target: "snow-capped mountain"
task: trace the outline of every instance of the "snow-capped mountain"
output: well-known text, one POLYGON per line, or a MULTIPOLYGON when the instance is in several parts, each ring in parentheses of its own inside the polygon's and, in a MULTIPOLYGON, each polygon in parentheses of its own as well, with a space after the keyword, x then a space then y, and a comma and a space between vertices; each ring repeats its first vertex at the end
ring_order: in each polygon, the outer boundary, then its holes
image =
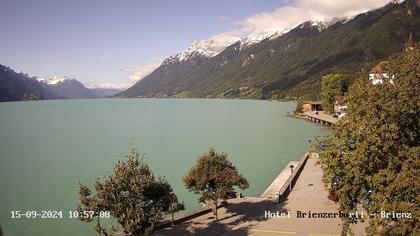
POLYGON ((9 67, 0 64, 0 102, 7 101, 34 100, 59 99, 76 99, 97 98, 101 98, 111 96, 122 90, 123 89, 107 88, 100 87, 94 88, 88 88, 80 82, 78 80, 64 76, 54 76, 51 78, 44 78, 32 75, 22 71, 15 71, 9 67))
POLYGON ((254 32, 245 37, 241 39, 241 47, 244 47, 252 45, 260 42, 266 39, 273 39, 280 36, 289 31, 289 29, 277 29, 275 30, 269 30, 261 32, 254 32))
POLYGON ((201 56, 206 58, 210 58, 215 56, 225 49, 227 47, 241 40, 241 38, 232 36, 224 35, 216 35, 207 39, 195 41, 185 50, 182 52, 174 55, 164 60, 163 64, 169 64, 175 62, 185 61, 189 59, 197 56, 201 56))
POLYGON ((16 72, 9 67, 0 64, 0 102, 9 101, 34 100, 59 99, 63 97, 57 95, 50 90, 47 85, 41 83, 32 76, 22 72, 16 72))
POLYGON ((270 31, 252 33, 242 38, 230 37, 226 34, 219 38, 212 38, 195 42, 184 51, 168 58, 151 73, 126 90, 115 95, 121 97, 200 97, 213 98, 218 97, 227 98, 270 98, 274 95, 279 96, 294 95, 305 95, 312 96, 317 95, 320 79, 324 73, 331 73, 332 68, 350 73, 378 60, 383 60, 393 53, 399 52, 410 31, 416 30, 420 27, 418 18, 420 14, 415 14, 417 8, 407 10, 407 4, 387 4, 386 6, 355 16, 329 19, 321 21, 308 21, 295 26, 291 29, 274 29, 270 31), (384 37, 377 41, 377 32, 383 32, 390 37, 384 37), (405 26, 412 25, 411 29, 403 27, 402 21, 405 26), (367 44, 362 42, 371 42, 367 44))
POLYGON ((95 98, 96 96, 80 82, 78 80, 64 76, 54 76, 51 78, 35 78, 40 82, 48 87, 51 91, 60 96, 65 98, 74 99, 91 98, 95 98))
POLYGON ((319 33, 320 32, 335 24, 340 23, 346 23, 352 20, 357 16, 355 15, 356 16, 340 17, 335 17, 321 21, 309 21, 304 23, 299 26, 301 27, 305 27, 303 26, 305 23, 309 23, 312 26, 318 28, 319 33))
POLYGON ((54 85, 67 80, 74 80, 74 79, 64 76, 54 76, 51 78, 37 78, 37 80, 43 83, 50 85, 54 85))
MULTIPOLYGON (((250 46, 258 43, 266 39, 274 39, 290 31, 290 29, 283 28, 279 29, 272 29, 263 31, 253 32, 243 37, 229 36, 231 35, 224 34, 213 36, 207 39, 195 41, 185 50, 182 52, 171 56, 164 60, 163 64, 165 65, 177 62, 183 62, 198 56, 209 58, 213 57, 217 55, 229 46, 235 43, 240 42, 241 44, 241 48, 250 46)), ((337 23, 345 23, 351 21, 356 16, 351 16, 347 17, 336 17, 328 19, 321 21, 311 21, 305 22, 296 27, 303 27, 309 24, 313 27, 317 27, 320 32, 337 23)))
MULTIPOLYGON (((182 62, 200 56, 206 58, 211 58, 217 55, 229 46, 235 43, 240 42, 241 48, 250 46, 258 43, 266 39, 273 39, 278 37, 288 32, 291 29, 274 29, 258 32, 253 32, 243 37, 238 37, 226 35, 218 35, 211 37, 207 39, 195 41, 184 51, 169 57, 163 61, 163 65, 166 65, 177 62, 182 62)), ((314 25, 325 28, 333 23, 325 23, 321 21, 313 22, 314 25)))
POLYGON ((244 37, 240 37, 225 35, 224 34, 211 37, 207 39, 195 41, 185 50, 183 52, 173 55, 168 58, 164 60, 163 64, 165 65, 177 62, 187 61, 189 59, 199 56, 207 58, 213 57, 217 55, 229 46, 235 43, 240 42, 242 47, 250 46, 250 45, 258 43, 265 39, 270 38, 270 39, 275 38, 287 32, 287 29, 280 29, 276 30, 272 30, 260 32, 254 32, 244 37))

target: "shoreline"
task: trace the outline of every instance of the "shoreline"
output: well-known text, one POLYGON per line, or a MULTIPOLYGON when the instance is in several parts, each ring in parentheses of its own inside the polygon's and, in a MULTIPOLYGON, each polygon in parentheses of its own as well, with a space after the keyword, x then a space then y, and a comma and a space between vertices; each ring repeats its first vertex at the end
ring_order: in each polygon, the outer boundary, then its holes
MULTIPOLYGON (((34 124, 49 122, 58 122, 52 124, 57 125, 63 124, 68 121, 62 118, 77 116, 87 114, 87 110, 93 116, 82 116, 77 122, 83 125, 74 128, 64 136, 66 140, 71 138, 73 134, 88 134, 88 137, 94 136, 92 132, 112 130, 119 130, 111 136, 104 135, 94 142, 95 147, 105 146, 99 150, 93 149, 89 152, 84 152, 82 156, 89 156, 89 158, 97 158, 101 152, 112 153, 112 156, 108 157, 103 163, 109 163, 108 166, 112 166, 115 160, 124 157, 120 154, 126 150, 126 144, 124 143, 115 147, 112 144, 107 147, 102 144, 108 144, 112 142, 109 142, 118 138, 119 142, 127 137, 131 138, 130 142, 142 144, 143 136, 138 133, 131 130, 141 130, 143 135, 145 131, 152 132, 172 133, 174 136, 166 136, 165 140, 170 140, 179 135, 179 130, 187 130, 188 132, 180 134, 183 135, 188 134, 188 140, 194 140, 194 135, 189 135, 190 133, 187 129, 175 128, 170 130, 164 129, 160 130, 156 130, 149 125, 147 126, 139 123, 118 123, 125 125, 113 126, 105 126, 100 122, 104 121, 104 124, 114 124, 112 122, 130 121, 129 117, 140 117, 145 120, 149 124, 149 120, 156 123, 156 119, 150 119, 157 116, 155 115, 155 109, 164 112, 161 114, 173 114, 174 110, 165 108, 171 107, 176 108, 180 104, 184 108, 192 111, 193 114, 198 114, 196 107, 200 112, 203 110, 208 111, 207 107, 223 108, 223 111, 231 111, 232 109, 238 112, 232 112, 232 115, 222 119, 217 120, 217 127, 220 124, 232 123, 232 127, 240 132, 235 131, 233 137, 240 137, 242 131, 248 135, 257 135, 243 140, 239 139, 232 144, 236 151, 234 155, 242 158, 237 159, 238 163, 243 162, 245 167, 250 167, 244 171, 239 167, 241 173, 250 178, 256 179, 256 181, 252 181, 253 185, 259 189, 250 189, 249 192, 243 195, 255 196, 259 196, 269 185, 289 160, 297 160, 306 149, 302 144, 297 147, 287 151, 287 146, 279 146, 278 144, 286 145, 287 141, 283 141, 286 137, 271 135, 275 130, 275 134, 282 134, 283 129, 279 128, 277 124, 288 124, 284 127, 289 127, 293 130, 302 130, 302 135, 298 135, 292 130, 288 139, 292 139, 299 143, 303 143, 309 138, 314 136, 320 132, 328 132, 323 129, 322 130, 313 125, 306 125, 302 123, 298 125, 307 128, 293 127, 294 121, 286 118, 287 112, 291 113, 294 108, 294 103, 286 103, 282 102, 276 103, 266 103, 267 100, 248 101, 248 100, 222 100, 199 99, 195 100, 191 99, 179 100, 159 100, 155 99, 143 100, 101 100, 91 99, 76 101, 66 100, 62 102, 57 100, 43 103, 18 103, 4 104, 1 108, 2 111, 11 111, 7 117, 11 117, 15 114, 26 117, 27 114, 31 113, 31 119, 20 120, 14 119, 5 120, 5 124, 9 124, 10 130, 18 124, 25 124, 29 121, 34 124), (254 154, 260 156, 262 166, 266 166, 270 171, 270 176, 260 176, 268 170, 261 168, 261 173, 255 171, 257 165, 246 164, 244 161, 249 159, 244 159, 241 156, 246 154, 247 158, 253 158, 254 154), (252 127, 257 127, 261 124, 259 120, 248 118, 251 117, 258 117, 262 115, 269 115, 269 119, 264 118, 263 120, 268 121, 270 133, 260 129, 256 133, 251 129, 240 128, 245 127, 244 124, 253 124, 252 127), (244 150, 244 147, 249 147, 249 149, 254 149, 255 137, 267 139, 260 143, 262 150, 250 150, 253 155, 248 155, 249 152, 244 150), (60 112, 53 116, 49 115, 45 118, 45 113, 41 112, 37 107, 45 109, 51 113, 60 112), (254 114, 244 119, 246 123, 236 122, 250 111, 254 114), (116 115, 108 118, 107 114, 115 111, 119 111, 114 113, 116 115), (121 110, 125 112, 123 116, 120 115, 121 110), (127 113, 125 108, 136 108, 130 109, 127 113), (259 114, 253 111, 259 111, 264 112, 259 114), (143 108, 155 108, 152 110, 148 110, 143 108), (145 126, 148 129, 138 129, 145 126), (280 150, 285 152, 280 155, 280 150), (265 158, 267 154, 271 158, 265 158), (268 166, 267 163, 275 163, 268 166), (159 104, 164 106, 154 106, 159 104), (28 108, 26 111, 22 108, 28 108), (66 111, 75 111, 71 113, 66 111), (132 125, 135 129, 130 128, 132 125), (129 106, 121 106, 127 104, 129 106), (111 108, 119 108, 114 110, 111 108), (84 125, 86 124, 94 124, 92 125, 84 125), (92 110, 89 108, 96 108, 92 110), (216 104, 214 107, 212 104, 216 104), (141 106, 137 105, 144 104, 141 106), (264 151, 269 150, 269 152, 264 151)), ((179 188, 180 195, 180 199, 192 203, 187 205, 190 210, 199 208, 195 197, 187 198, 191 193, 183 194, 186 192, 184 187, 173 182, 171 180, 179 179, 172 171, 171 175, 165 166, 163 169, 158 165, 163 162, 155 162, 158 164, 150 164, 162 171, 158 174, 164 175, 170 180, 174 187, 179 188)), ((151 151, 155 147, 149 147, 144 145, 140 149, 147 153, 148 158, 158 160, 162 157, 165 157, 170 149, 165 149, 163 153, 160 149, 157 155, 151 155, 151 151)), ((101 169, 97 166, 83 177, 87 181, 92 182, 96 178, 103 175, 104 169, 101 169), (97 170, 97 174, 90 174, 97 170)), ((185 122, 187 119, 177 119, 183 124, 188 124, 188 126, 199 127, 209 123, 205 123, 200 119, 193 119, 197 122, 185 122)), ((169 116, 162 116, 164 121, 158 120, 164 124, 167 124, 162 127, 173 127, 173 118, 169 116)), ((37 135, 40 126, 30 126, 29 132, 37 135)), ((49 157, 50 150, 39 149, 39 155, 49 157)), ((203 146, 200 150, 204 150, 208 146, 207 143, 211 143, 213 138, 206 138, 203 146)), ((77 146, 84 145, 82 139, 75 140, 71 145, 77 146)), ((51 183, 67 181, 67 175, 66 178, 60 178, 52 180, 48 179, 51 183)), ((194 159, 199 151, 192 151, 188 158, 194 159)), ((146 140, 150 142, 158 139, 151 135, 146 140)), ((60 157, 72 156, 71 152, 67 151, 60 157)), ((69 162, 75 163, 74 159, 64 158, 66 164, 69 162)), ((229 138, 225 138, 218 142, 224 141, 220 144, 229 143, 229 138)), ((228 137, 228 132, 226 129, 222 131, 224 137, 228 137)), ((67 202, 71 201, 65 198, 63 206, 67 208, 67 202)), ((71 164, 66 171, 69 174, 73 167, 71 164)), ((41 174, 42 167, 34 165, 41 174)), ((184 112, 179 112, 181 118, 186 117, 184 112)), ((232 148, 223 148, 232 154, 232 148)), ((62 140, 55 140, 51 139, 54 144, 58 143, 62 140)), ((68 221, 63 221, 64 227, 69 225, 68 221)), ((54 150, 60 150, 60 146, 55 145, 54 150)), ((204 131, 213 134, 213 130, 206 130, 204 131)), ((44 183, 38 182, 38 186, 44 186, 44 183)), ((8 149, 4 149, 1 153, 7 153, 8 149)), ((182 166, 191 165, 189 161, 182 166)), ((31 135, 26 139, 31 142, 31 135)), ((175 150, 177 146, 169 146, 175 150)), ((74 193, 67 190, 66 193, 73 194, 74 193)), ((77 121, 70 121, 71 125, 77 121)), ((15 137, 20 137, 19 132, 15 137)), ((55 161, 51 164, 55 167, 55 161)), ((81 230, 80 226, 75 230, 81 230)), ((72 208, 74 204, 68 206, 72 208)), ((45 227, 42 223, 40 227, 45 227)), ((17 205, 20 202, 15 201, 17 205)), ((20 160, 15 158, 12 160, 20 160)), ((16 232, 20 231, 17 228, 16 232)))
POLYGON ((73 98, 51 99, 47 99, 25 100, 3 101, 0 102, 1 103, 26 102, 52 101, 62 101, 83 100, 95 100, 116 99, 125 99, 129 100, 133 99, 139 99, 150 100, 154 99, 159 100, 230 100, 235 101, 233 100, 246 101, 256 101, 277 102, 297 102, 297 100, 295 99, 290 99, 274 100, 268 99, 246 98, 222 98, 214 97, 216 98, 196 97, 185 98, 177 97, 102 97, 100 98, 79 98, 71 99, 73 98))

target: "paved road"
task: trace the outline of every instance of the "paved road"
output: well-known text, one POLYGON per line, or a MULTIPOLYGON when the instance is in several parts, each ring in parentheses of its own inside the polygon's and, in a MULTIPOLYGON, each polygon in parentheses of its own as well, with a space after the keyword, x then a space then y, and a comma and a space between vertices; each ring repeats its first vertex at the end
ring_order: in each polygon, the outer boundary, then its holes
MULTIPOLYGON (((242 235, 268 236, 277 235, 301 235, 326 236, 339 235, 341 231, 341 220, 338 218, 329 219, 297 218, 297 211, 304 213, 315 212, 325 212, 332 213, 337 212, 338 205, 332 202, 327 199, 327 193, 321 181, 322 173, 320 167, 313 158, 309 158, 294 188, 286 201, 280 204, 275 204, 270 200, 257 197, 248 197, 231 201, 226 207, 219 209, 219 222, 215 222, 211 213, 193 219, 176 226, 172 229, 164 229, 156 233, 156 235, 227 235, 241 236, 242 235), (276 214, 278 211, 280 217, 271 218, 267 218, 268 212, 276 214), (287 212, 290 212, 290 218, 287 218, 287 212)), ((363 227, 366 225, 358 225, 354 232, 358 235, 363 235, 363 227)))
MULTIPOLYGON (((314 235, 324 236, 331 235, 340 235, 342 221, 338 218, 309 218, 309 213, 337 213, 338 205, 326 199, 328 194, 321 180, 322 176, 322 172, 320 167, 313 158, 309 158, 302 173, 284 205, 283 208, 291 212, 291 218, 274 218, 259 222, 249 230, 249 235, 314 235), (307 214, 305 218, 299 217, 297 215, 299 211, 307 214)), ((359 226, 356 235, 363 235, 363 227, 359 226)))

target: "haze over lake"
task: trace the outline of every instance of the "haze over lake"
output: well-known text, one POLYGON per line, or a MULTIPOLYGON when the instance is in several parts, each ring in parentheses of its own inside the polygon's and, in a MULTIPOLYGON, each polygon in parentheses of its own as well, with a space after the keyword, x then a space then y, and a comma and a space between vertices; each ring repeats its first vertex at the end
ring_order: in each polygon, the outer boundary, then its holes
POLYGON ((194 194, 187 192, 182 182, 182 178, 195 162, 199 154, 206 152, 213 144, 218 152, 225 151, 233 163, 250 182, 250 188, 244 192, 245 195, 259 196, 273 180, 289 160, 298 160, 308 148, 308 140, 318 135, 325 135, 330 132, 327 127, 286 116, 295 109, 295 103, 289 103, 261 101, 189 99, 103 99, 101 100, 64 100, 0 103, 0 207, 1 211, 0 220, 4 233, 9 236, 30 235, 95 235, 92 226, 73 219, 68 219, 68 211, 75 210, 78 203, 78 182, 91 185, 97 177, 110 174, 114 165, 118 159, 125 159, 130 143, 140 152, 145 154, 145 160, 149 163, 155 174, 165 176, 175 190, 180 200, 184 201, 188 210, 198 207, 197 198, 194 194), (11 219, 9 213, 14 210, 63 210, 63 219, 11 219))

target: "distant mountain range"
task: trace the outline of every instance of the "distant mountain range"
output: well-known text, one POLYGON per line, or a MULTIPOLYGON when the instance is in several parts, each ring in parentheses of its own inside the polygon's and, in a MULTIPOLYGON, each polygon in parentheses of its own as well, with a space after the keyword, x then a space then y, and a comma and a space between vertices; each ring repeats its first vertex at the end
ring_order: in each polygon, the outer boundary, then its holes
POLYGON ((0 102, 9 101, 34 100, 59 99, 65 98, 54 93, 49 89, 47 85, 40 82, 37 79, 23 74, 17 73, 10 68, 2 65, 0 65, 0 102))
POLYGON ((111 97, 119 92, 123 91, 123 89, 111 88, 88 88, 90 91, 95 97, 96 98, 102 98, 111 97))
POLYGON ((52 92, 63 97, 70 99, 96 98, 96 97, 93 93, 93 92, 88 89, 81 83, 75 79, 68 78, 64 77, 55 77, 52 79, 46 80, 42 80, 40 81, 48 86, 52 92))
POLYGON ((278 30, 250 35, 244 38, 220 35, 204 40, 196 41, 184 51, 165 59, 158 68, 126 90, 94 88, 90 89, 75 79, 63 77, 55 77, 48 79, 41 79, 17 72, 8 67, 0 65, 0 101, 40 100, 47 99, 71 99, 109 97, 169 97, 266 99, 289 97, 301 97, 314 98, 319 95, 321 77, 328 73, 343 73, 353 78, 363 69, 369 69, 374 65, 392 55, 402 51, 410 32, 416 37, 420 37, 420 0, 408 0, 401 3, 393 2, 381 8, 351 17, 334 19, 322 22, 307 21, 288 31, 278 30))
POLYGON ((75 99, 98 98, 111 96, 122 90, 116 89, 101 89, 103 88, 88 89, 81 83, 78 80, 65 77, 54 77, 50 79, 41 79, 22 73, 18 73, 10 68, 0 64, 0 102, 9 101, 36 100, 63 99, 75 99))
POLYGON ((381 8, 349 18, 336 19, 326 22, 305 22, 287 32, 277 31, 243 39, 235 38, 226 38, 222 40, 209 39, 195 42, 185 51, 165 59, 160 67, 125 91, 118 93, 116 97, 187 97, 210 98, 238 98, 269 99, 273 97, 301 96, 308 97, 315 97, 319 94, 321 77, 328 73, 343 73, 353 77, 362 69, 367 69, 377 63, 402 50, 410 32, 419 38, 420 34, 420 0, 409 0, 401 3, 390 3, 381 8))

